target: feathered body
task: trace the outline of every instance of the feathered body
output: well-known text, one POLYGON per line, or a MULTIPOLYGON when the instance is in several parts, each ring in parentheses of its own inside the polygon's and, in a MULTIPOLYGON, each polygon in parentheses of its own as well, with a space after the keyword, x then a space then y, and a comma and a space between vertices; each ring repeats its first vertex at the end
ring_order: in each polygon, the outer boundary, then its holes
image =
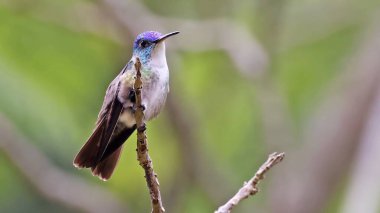
POLYGON ((145 107, 144 118, 147 122, 159 114, 164 106, 169 88, 169 72, 166 60, 164 40, 169 37, 178 33, 176 32, 163 35, 157 32, 151 31, 140 34, 136 39, 133 46, 133 54, 132 58, 122 70, 119 74, 110 84, 106 92, 103 104, 98 116, 95 130, 80 151, 74 160, 74 165, 79 168, 91 168, 93 175, 99 176, 101 179, 106 180, 110 178, 118 161, 124 143, 136 128, 136 123, 134 117, 135 94, 133 88, 136 74, 135 65, 137 56, 141 62, 141 78, 143 83, 142 94, 142 102, 145 107))

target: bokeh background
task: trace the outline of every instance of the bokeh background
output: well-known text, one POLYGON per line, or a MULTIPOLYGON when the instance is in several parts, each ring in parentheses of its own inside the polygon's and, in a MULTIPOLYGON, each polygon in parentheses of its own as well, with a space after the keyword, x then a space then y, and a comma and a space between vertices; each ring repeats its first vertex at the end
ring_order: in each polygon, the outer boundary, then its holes
POLYGON ((233 212, 284 212, 295 213, 340 212, 380 212, 380 0, 357 1, 351 0, 244 0, 238 1, 216 0, 143 1, 131 0, 66 0, 56 1, 0 0, 0 212, 149 212, 151 207, 143 172, 136 161, 135 136, 128 140, 115 173, 109 181, 103 182, 92 176, 88 170, 77 170, 72 165, 72 159, 91 133, 107 87, 131 56, 131 45, 135 36, 144 30, 157 30, 164 33, 179 30, 181 34, 167 41, 167 56, 171 74, 171 92, 164 111, 158 118, 148 124, 148 136, 151 156, 160 181, 163 200, 167 212, 212 212, 231 197, 246 180, 250 179, 269 153, 276 151, 286 151, 286 160, 269 172, 262 184, 260 193, 242 202, 233 212))

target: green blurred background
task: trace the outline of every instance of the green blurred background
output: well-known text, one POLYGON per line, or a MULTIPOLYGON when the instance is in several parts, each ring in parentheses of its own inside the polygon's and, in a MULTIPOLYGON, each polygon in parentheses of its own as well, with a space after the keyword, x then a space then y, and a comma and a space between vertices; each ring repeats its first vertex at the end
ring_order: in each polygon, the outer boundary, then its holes
POLYGON ((100 181, 87 170, 77 170, 72 165, 72 159, 91 133, 107 87, 131 56, 131 45, 135 36, 143 30, 158 30, 164 33, 180 29, 181 35, 167 41, 167 56, 171 74, 171 93, 164 112, 148 125, 149 150, 159 177, 164 205, 168 212, 213 212, 236 192, 246 180, 250 179, 270 152, 285 151, 287 155, 285 161, 271 171, 261 185, 261 192, 243 202, 232 212, 380 212, 380 173, 376 167, 380 154, 378 137, 372 134, 373 125, 379 126, 376 109, 379 78, 380 1, 328 0, 285 1, 265 0, 228 1, 224 0, 136 1, 112 0, 52 1, 0 0, 0 212, 149 212, 151 207, 143 172, 136 159, 135 135, 128 140, 117 168, 112 178, 106 182, 100 181))

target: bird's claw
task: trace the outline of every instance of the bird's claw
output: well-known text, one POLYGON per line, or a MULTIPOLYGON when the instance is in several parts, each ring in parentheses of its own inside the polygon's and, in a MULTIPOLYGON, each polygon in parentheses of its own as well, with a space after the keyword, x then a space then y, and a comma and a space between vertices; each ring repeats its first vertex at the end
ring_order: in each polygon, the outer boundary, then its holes
POLYGON ((145 105, 142 104, 138 107, 143 111, 145 111, 146 108, 145 105))
POLYGON ((132 113, 135 113, 138 108, 142 110, 143 111, 145 111, 146 108, 145 105, 141 104, 143 105, 138 106, 134 106, 130 107, 129 108, 132 113))
POLYGON ((138 126, 137 131, 140 132, 144 132, 146 129, 146 124, 144 123, 139 127, 138 126))

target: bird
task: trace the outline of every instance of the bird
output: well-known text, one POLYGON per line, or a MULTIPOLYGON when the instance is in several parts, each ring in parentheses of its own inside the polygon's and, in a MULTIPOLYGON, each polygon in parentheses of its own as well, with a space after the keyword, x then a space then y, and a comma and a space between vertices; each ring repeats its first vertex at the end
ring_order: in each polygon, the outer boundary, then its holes
POLYGON ((136 97, 135 98, 134 83, 136 74, 135 63, 140 59, 141 66, 140 70, 142 83, 142 105, 144 109, 144 121, 148 121, 156 117, 162 110, 166 100, 169 89, 169 71, 166 58, 165 41, 166 39, 179 33, 178 31, 162 34, 156 31, 147 31, 138 35, 134 41, 133 46, 133 56, 107 88, 103 103, 98 116, 93 132, 74 159, 73 165, 78 168, 91 168, 92 174, 105 181, 111 177, 116 166, 123 148, 124 143, 136 129, 136 122, 134 117, 136 97))

